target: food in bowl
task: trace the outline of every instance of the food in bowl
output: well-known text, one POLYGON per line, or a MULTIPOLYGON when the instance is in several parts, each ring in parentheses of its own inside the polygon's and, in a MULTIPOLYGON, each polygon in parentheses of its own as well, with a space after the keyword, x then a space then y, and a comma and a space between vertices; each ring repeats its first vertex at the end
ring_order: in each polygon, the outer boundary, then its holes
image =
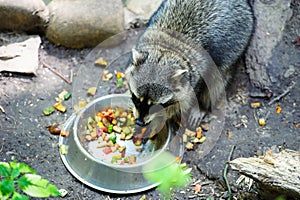
POLYGON ((123 165, 129 164, 135 164, 139 161, 143 161, 149 153, 145 148, 146 144, 143 144, 143 135, 147 128, 136 127, 134 117, 130 110, 124 108, 118 107, 108 107, 103 110, 99 111, 93 116, 88 117, 86 128, 85 139, 86 145, 90 154, 96 158, 102 161, 107 163, 123 165))

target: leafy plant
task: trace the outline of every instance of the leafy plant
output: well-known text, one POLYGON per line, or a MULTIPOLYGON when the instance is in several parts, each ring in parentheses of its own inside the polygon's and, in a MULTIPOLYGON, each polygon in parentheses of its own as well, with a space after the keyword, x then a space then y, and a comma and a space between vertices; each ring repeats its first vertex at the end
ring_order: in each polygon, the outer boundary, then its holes
POLYGON ((23 163, 13 162, 0 162, 0 199, 23 200, 29 200, 28 196, 42 198, 46 198, 52 196, 56 196, 61 195, 56 186, 49 184, 49 181, 36 174, 36 172, 29 166, 23 163), (22 190, 26 195, 20 193, 22 190))
POLYGON ((143 174, 146 179, 150 182, 155 183, 159 183, 157 189, 161 192, 164 197, 164 199, 171 199, 171 189, 176 188, 182 188, 184 187, 190 182, 191 178, 191 168, 187 169, 186 167, 181 167, 179 163, 176 161, 176 157, 171 154, 167 152, 162 152, 159 156, 150 162, 146 164, 143 168, 143 174))

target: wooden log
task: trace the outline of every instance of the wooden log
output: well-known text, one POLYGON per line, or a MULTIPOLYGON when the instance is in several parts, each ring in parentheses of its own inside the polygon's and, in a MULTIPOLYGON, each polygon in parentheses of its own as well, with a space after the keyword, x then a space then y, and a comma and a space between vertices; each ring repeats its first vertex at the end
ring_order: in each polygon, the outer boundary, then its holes
POLYGON ((265 155, 256 158, 252 157, 248 158, 238 158, 234 160, 229 163, 233 170, 238 170, 240 173, 253 179, 259 184, 261 190, 261 194, 267 196, 269 200, 271 193, 275 197, 279 195, 283 195, 290 199, 300 199, 300 152, 291 150, 284 150, 279 153, 272 153, 271 151, 267 151, 265 155))

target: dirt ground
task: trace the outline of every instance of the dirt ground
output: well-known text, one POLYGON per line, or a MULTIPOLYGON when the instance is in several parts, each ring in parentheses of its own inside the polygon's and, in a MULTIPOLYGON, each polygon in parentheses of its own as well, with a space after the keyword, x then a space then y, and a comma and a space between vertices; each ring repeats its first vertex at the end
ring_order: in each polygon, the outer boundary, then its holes
MULTIPOLYGON (((282 41, 278 44, 273 53, 272 64, 275 70, 270 70, 270 74, 273 78, 273 84, 271 88, 273 96, 268 98, 251 97, 252 88, 244 66, 240 66, 234 82, 227 93, 228 105, 227 104, 225 123, 220 137, 214 147, 203 159, 197 150, 185 151, 183 161, 192 168, 193 180, 186 188, 174 191, 172 199, 226 199, 227 194, 222 175, 225 164, 232 146, 236 146, 231 159, 261 155, 268 149, 278 150, 284 148, 300 151, 300 129, 298 125, 300 121, 300 75, 299 71, 300 63, 300 46, 295 44, 300 35, 300 13, 299 3, 294 6, 294 13, 284 29, 282 41), (202 186, 201 195, 195 195, 192 184, 198 181, 202 186), (293 83, 295 84, 286 95, 269 105, 269 102, 286 91, 293 83), (262 127, 258 125, 256 118, 267 118, 266 126, 262 127), (250 108, 251 102, 260 102, 263 106, 259 109, 250 108), (280 106, 282 110, 281 114, 276 114, 276 106, 280 106)), ((40 50, 40 66, 36 75, 28 75, 5 72, 0 73, 0 104, 5 112, 0 112, 0 161, 7 161, 15 160, 29 164, 37 173, 48 179, 59 188, 64 188, 69 192, 65 199, 140 199, 144 194, 149 199, 162 199, 158 191, 154 189, 135 194, 123 195, 107 194, 84 185, 71 175, 64 166, 59 155, 58 142, 59 136, 50 134, 46 127, 54 123, 63 124, 74 111, 72 107, 72 99, 64 102, 68 109, 64 114, 58 112, 46 117, 42 112, 46 107, 55 103, 55 97, 64 89, 71 91, 73 87, 47 69, 43 67, 42 62, 46 63, 64 75, 70 80, 72 73, 75 80, 80 65, 91 50, 89 49, 73 50, 55 46, 42 37, 42 44, 40 50)), ((255 183, 249 191, 246 184, 236 185, 235 182, 239 175, 229 169, 228 177, 232 187, 234 198, 239 199, 260 199, 255 183)), ((1 37, 9 38, 11 34, 2 34, 1 37)), ((51 199, 62 199, 59 197, 51 199)))

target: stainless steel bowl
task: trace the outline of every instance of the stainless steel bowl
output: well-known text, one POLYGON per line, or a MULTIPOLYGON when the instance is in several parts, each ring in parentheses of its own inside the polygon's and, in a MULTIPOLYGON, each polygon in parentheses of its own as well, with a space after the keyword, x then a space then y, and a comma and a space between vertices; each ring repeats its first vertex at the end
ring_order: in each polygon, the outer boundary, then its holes
POLYGON ((180 137, 173 134, 170 127, 166 125, 165 130, 161 130, 165 133, 159 133, 161 136, 159 145, 153 145, 153 149, 152 154, 147 155, 146 159, 139 163, 131 165, 116 165, 101 161, 90 154, 88 150, 82 142, 82 136, 88 117, 95 115, 97 111, 102 110, 108 107, 112 107, 117 106, 125 108, 129 108, 130 95, 125 94, 113 94, 96 99, 90 103, 76 114, 73 114, 66 122, 62 130, 71 132, 68 137, 59 137, 59 147, 63 146, 68 148, 67 154, 60 151, 61 159, 70 173, 83 183, 93 188, 110 193, 117 193, 121 194, 126 193, 136 193, 150 189, 158 185, 158 183, 151 183, 146 180, 145 179, 142 172, 143 167, 146 163, 154 160, 161 152, 166 151, 170 152, 175 156, 180 158, 183 154, 183 146, 180 137))

